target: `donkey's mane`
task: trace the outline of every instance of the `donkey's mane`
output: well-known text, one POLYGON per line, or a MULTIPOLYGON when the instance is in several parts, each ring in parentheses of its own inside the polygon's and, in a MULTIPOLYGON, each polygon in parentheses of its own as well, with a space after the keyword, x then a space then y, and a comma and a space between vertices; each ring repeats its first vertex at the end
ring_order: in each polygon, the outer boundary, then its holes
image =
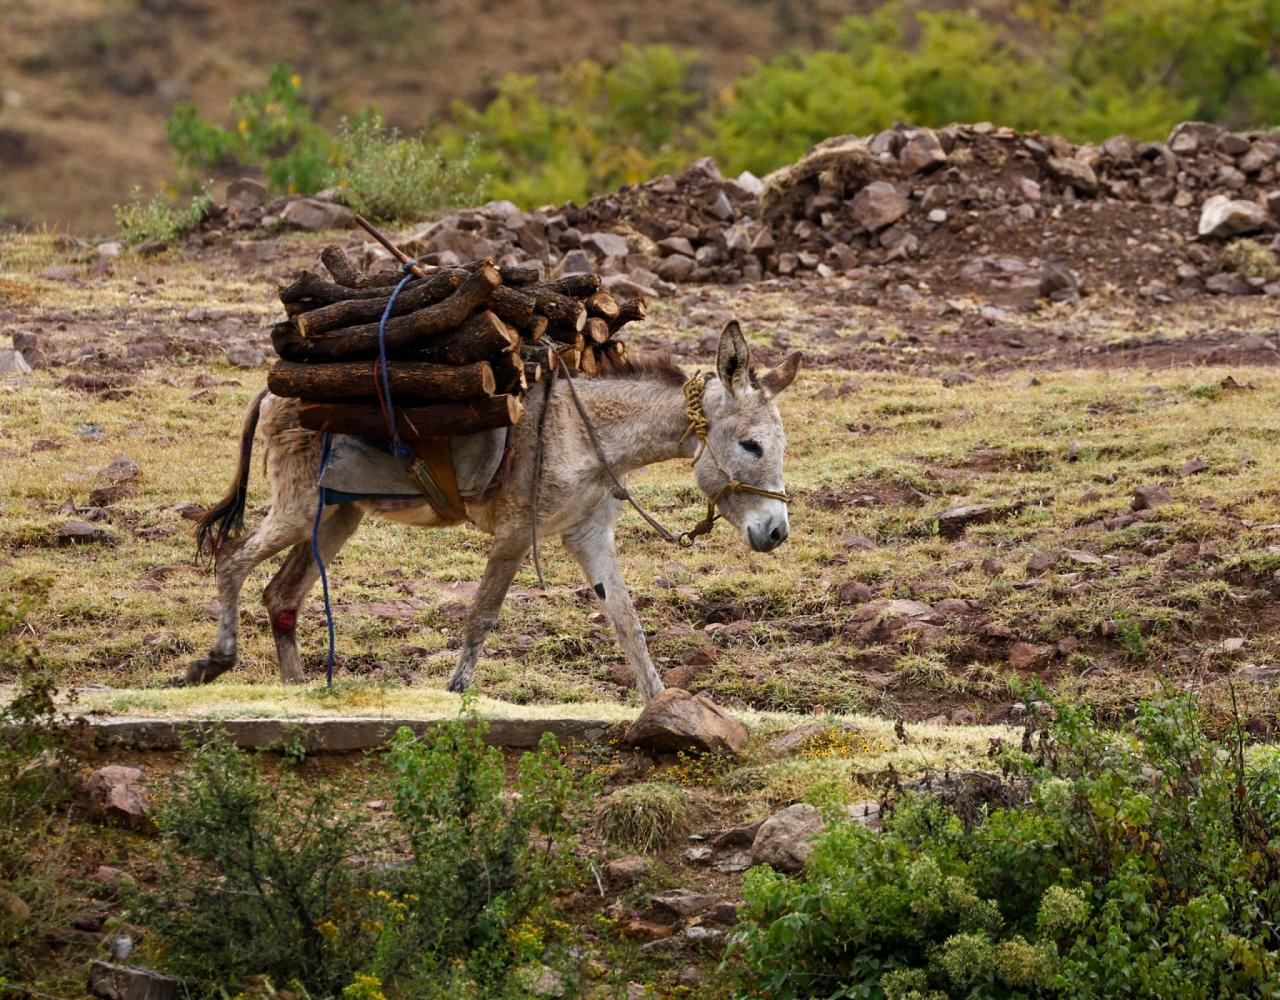
POLYGON ((651 380, 674 386, 682 386, 688 379, 667 351, 648 351, 629 354, 624 360, 618 361, 614 355, 608 354, 604 355, 597 377, 612 379, 644 381, 651 380))

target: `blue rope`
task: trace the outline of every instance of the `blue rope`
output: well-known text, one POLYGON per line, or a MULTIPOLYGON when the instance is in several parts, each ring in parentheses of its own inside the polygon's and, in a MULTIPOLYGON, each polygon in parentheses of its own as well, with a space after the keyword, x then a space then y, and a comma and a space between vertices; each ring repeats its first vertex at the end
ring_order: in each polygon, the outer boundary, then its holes
MULTIPOLYGON (((325 503, 325 493, 321 482, 330 457, 331 435, 325 431, 322 440, 322 450, 317 481, 319 495, 311 535, 311 551, 319 569, 328 635, 328 646, 326 664, 326 680, 328 686, 332 686, 335 661, 335 627, 326 567, 319 547, 318 536, 325 503)), ((404 276, 393 290, 380 320, 378 330, 378 342, 382 387, 386 407, 390 420, 390 431, 393 451, 405 460, 412 454, 407 446, 400 442, 394 414, 385 341, 386 326, 400 291, 415 277, 409 269, 416 261, 404 264, 404 276)))
POLYGON ((330 457, 331 445, 331 434, 325 431, 322 438, 322 449, 317 482, 319 497, 311 534, 311 552, 319 568, 328 634, 328 647, 326 665, 327 686, 332 686, 335 657, 335 628, 326 568, 318 543, 318 534, 324 508, 324 490, 321 482, 330 457))

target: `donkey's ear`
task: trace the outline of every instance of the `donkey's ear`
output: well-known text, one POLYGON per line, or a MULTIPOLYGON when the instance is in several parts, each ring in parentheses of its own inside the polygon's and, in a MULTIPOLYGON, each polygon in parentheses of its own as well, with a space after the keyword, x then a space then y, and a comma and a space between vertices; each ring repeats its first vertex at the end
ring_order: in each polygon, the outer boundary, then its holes
POLYGON ((794 352, 779 365, 763 375, 760 380, 763 386, 771 396, 775 396, 789 386, 793 382, 803 358, 802 352, 794 352))
POLYGON ((732 319, 724 328, 719 341, 717 353, 717 369, 720 380, 731 395, 749 383, 749 348, 737 321, 732 319))

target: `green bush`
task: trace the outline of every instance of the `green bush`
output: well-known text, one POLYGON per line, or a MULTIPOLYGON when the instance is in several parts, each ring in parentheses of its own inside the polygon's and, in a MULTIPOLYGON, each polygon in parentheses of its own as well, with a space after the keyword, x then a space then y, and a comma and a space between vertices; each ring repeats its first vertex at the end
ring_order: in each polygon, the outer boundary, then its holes
POLYGON ((115 205, 115 216, 120 232, 126 243, 132 246, 153 240, 170 241, 195 230, 204 218, 211 201, 207 193, 203 192, 193 197, 185 208, 178 207, 166 197, 159 195, 146 198, 141 188, 134 186, 129 203, 115 205))
POLYGON ((13 699, 0 707, 0 729, 5 733, 0 745, 0 992, 10 976, 20 981, 39 972, 50 982, 50 956, 38 944, 44 933, 68 919, 75 903, 59 883, 59 868, 68 861, 60 806, 68 796, 73 765, 54 701, 55 685, 36 648, 23 635, 22 626, 31 609, 43 601, 48 587, 39 581, 22 581, 0 600, 0 675, 18 683, 13 699))
POLYGON ((497 94, 482 111, 459 102, 452 108, 452 121, 437 131, 446 156, 456 156, 473 144, 477 171, 491 179, 493 196, 529 205, 581 200, 600 192, 644 180, 685 159, 684 124, 704 97, 689 83, 695 56, 662 46, 638 47, 623 43, 615 61, 605 66, 589 59, 543 80, 527 75, 509 74, 498 83, 497 94))
POLYGON ((396 129, 386 128, 377 114, 368 114, 351 123, 341 123, 339 165, 334 175, 350 206, 369 218, 412 221, 442 209, 480 201, 483 184, 474 179, 474 150, 466 146, 448 158, 440 148, 419 138, 402 136, 396 129))
POLYGON ((159 935, 158 962, 207 992, 232 994, 253 977, 303 988, 312 997, 378 997, 384 989, 403 996, 441 997, 483 989, 498 995, 519 966, 543 955, 544 938, 538 925, 556 892, 576 877, 567 817, 584 795, 551 736, 519 762, 512 795, 505 792, 502 752, 485 746, 481 720, 469 716, 441 727, 430 739, 416 740, 407 729, 396 734, 385 760, 393 815, 381 821, 347 804, 340 789, 314 790, 299 771, 296 757, 268 778, 258 758, 236 749, 218 735, 196 751, 195 764, 157 815, 165 846, 157 888, 135 899, 139 919, 159 935))
POLYGON ((1280 988, 1280 938, 1274 928, 1280 905, 1280 864, 1274 847, 1280 827, 1280 783, 1271 749, 1245 757, 1240 734, 1224 745, 1206 736, 1190 696, 1144 705, 1130 733, 1112 733, 1093 726, 1084 710, 1063 704, 1036 761, 1020 756, 1010 764, 1033 779, 1031 801, 1024 808, 995 810, 969 832, 955 815, 928 798, 904 798, 878 835, 838 820, 817 843, 801 883, 767 869, 752 870, 745 882, 746 921, 734 940, 748 976, 747 996, 804 997, 1110 997, 1275 995, 1280 988))

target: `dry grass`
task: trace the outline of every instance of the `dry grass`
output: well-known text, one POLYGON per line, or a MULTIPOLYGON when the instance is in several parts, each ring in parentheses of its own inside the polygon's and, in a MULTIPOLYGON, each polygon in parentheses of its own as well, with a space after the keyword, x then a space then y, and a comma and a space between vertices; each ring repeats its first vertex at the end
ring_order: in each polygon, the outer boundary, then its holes
MULTIPOLYGON (((1280 405, 1280 378, 1272 368, 1173 368, 1155 369, 1004 371, 952 388, 930 373, 807 371, 782 402, 789 438, 788 487, 794 496, 792 541, 776 554, 750 554, 732 530, 721 529, 691 552, 667 548, 626 513, 619 533, 623 564, 663 669, 710 644, 718 655, 690 684, 730 704, 772 711, 869 712, 918 720, 958 708, 997 719, 1018 696, 1016 683, 1039 677, 1117 712, 1166 674, 1194 683, 1213 681, 1243 661, 1272 663, 1272 571, 1278 568, 1280 456, 1271 420, 1280 405), (923 645, 896 637, 841 637, 853 609, 840 603, 840 587, 864 582, 875 598, 965 599, 974 610, 923 645), (1030 671, 1011 671, 992 631, 1037 644, 1079 643, 1030 671), (937 534, 936 515, 949 506, 991 503, 1005 514, 952 540, 937 534), (1102 520, 1127 511, 1135 486, 1165 482, 1175 501, 1126 528, 1107 529, 1102 520), (1040 577, 1023 568, 1036 551, 1087 551, 1103 563, 1062 562, 1040 577), (1221 650, 1222 639, 1245 637, 1243 650, 1221 650), (1194 474, 1179 471, 1201 457, 1209 468, 1194 474), (991 558, 1003 564, 996 576, 982 569, 991 558)), ((215 612, 208 571, 194 562, 182 504, 214 501, 226 484, 244 406, 261 384, 262 373, 231 368, 220 359, 228 343, 263 340, 261 322, 274 314, 267 280, 310 258, 316 247, 301 239, 280 243, 270 263, 116 260, 113 274, 82 285, 34 278, 43 267, 75 258, 47 234, 0 240, 0 279, 31 287, 34 304, 14 305, 54 350, 91 340, 109 360, 140 340, 168 333, 208 345, 126 371, 132 395, 111 401, 58 385, 75 364, 0 385, 0 453, 13 471, 0 482, 0 586, 28 576, 52 577, 51 601, 29 624, 68 683, 140 688, 161 681, 207 649, 215 612), (97 471, 120 454, 139 462, 144 488, 102 513, 119 544, 67 551, 50 544, 57 526, 85 505, 97 471), (183 322, 196 304, 227 313, 208 323, 183 322)), ((480 577, 488 540, 469 528, 431 534, 369 522, 333 567, 341 677, 443 688, 470 584, 480 577)), ((570 559, 551 543, 543 554, 550 589, 540 594, 523 570, 477 675, 482 693, 516 705, 635 701, 614 682, 621 657, 570 559)), ((793 346, 829 349, 830 341, 808 342, 816 322, 777 292, 729 296, 759 345, 783 330, 793 346)), ((635 494, 669 523, 692 523, 701 500, 683 463, 671 463, 636 478, 635 494)), ((275 659, 259 595, 269 568, 249 579, 242 611, 242 661, 231 683, 272 681, 275 659)), ((1080 336, 1107 340, 1145 322, 1128 309, 1094 307, 1078 315, 1080 336)), ((314 677, 323 667, 323 623, 316 598, 300 621, 305 664, 314 677)), ((660 306, 650 329, 666 336, 697 320, 697 310, 660 306)), ((1199 305, 1165 316, 1174 339, 1204 319, 1199 305)), ((886 328, 881 350, 928 352, 935 344, 895 341, 886 328)), ((251 484, 250 518, 261 516, 267 493, 258 477, 251 484)), ((859 335, 871 310, 852 310, 840 331, 859 335)), ((1217 322, 1234 322, 1244 305, 1229 302, 1217 322)))

